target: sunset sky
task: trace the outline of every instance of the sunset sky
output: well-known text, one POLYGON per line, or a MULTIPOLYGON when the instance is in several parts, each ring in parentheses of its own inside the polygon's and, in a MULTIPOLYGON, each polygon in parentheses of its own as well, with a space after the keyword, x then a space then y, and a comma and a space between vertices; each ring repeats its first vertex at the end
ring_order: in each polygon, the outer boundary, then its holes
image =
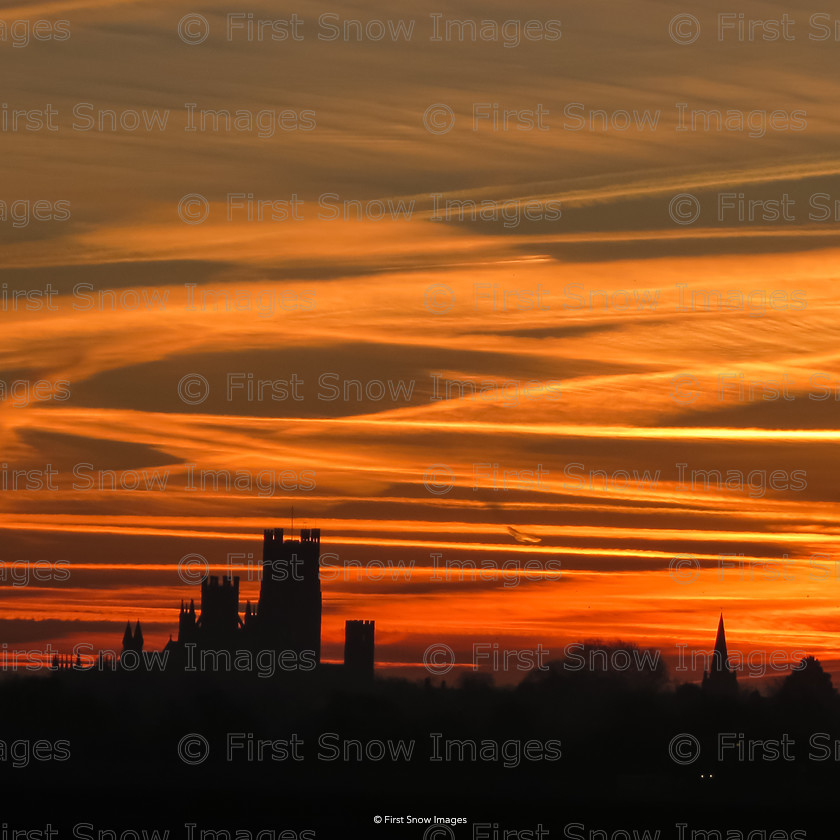
MULTIPOLYGON (((9 27, 0 43, 2 73, 0 228, 0 423, 1 639, 14 649, 117 647, 127 619, 142 621, 147 648, 160 648, 177 629, 178 602, 197 594, 178 574, 180 559, 199 553, 216 573, 259 556, 264 527, 318 527, 331 564, 375 564, 365 572, 330 569, 324 576, 324 658, 341 659, 345 618, 376 619, 378 667, 420 677, 426 647, 446 643, 466 666, 473 642, 552 651, 581 639, 623 639, 673 655, 679 644, 708 651, 723 610, 730 650, 813 653, 840 673, 840 537, 836 475, 840 389, 838 286, 840 199, 838 39, 817 40, 812 8, 791 12, 790 39, 750 40, 718 28, 718 4, 654 2, 477 3, 248 4, 53 0, 0 6, 3 21, 68 21, 69 36, 15 46, 9 27), (328 40, 329 28, 347 20, 414 22, 410 37, 328 40), (226 30, 231 11, 264 20, 299 18, 301 40, 248 37, 247 29, 226 30), (495 20, 499 38, 435 40, 435 21, 495 20), (68 579, 13 584, 11 569, 67 562, 68 579), (460 581, 432 565, 467 561, 507 571, 460 581), (685 10, 701 25, 696 43, 676 43, 668 24, 685 10), (202 470, 229 471, 237 486, 200 490, 194 477, 202 470), (255 115, 232 127, 195 117, 203 108, 255 115), (97 489, 99 470, 115 471, 126 490, 97 489), (464 219, 440 209, 471 204, 485 213, 464 219), (515 17, 543 36, 535 41, 503 23, 515 17), (207 39, 192 44, 197 17, 203 16, 207 39), (508 126, 482 118, 508 110, 508 126), (717 469, 724 483, 696 476, 717 469)), ((783 6, 745 1, 737 10, 755 21, 782 18, 783 6)), ((241 570, 245 598, 258 592, 255 568, 241 570)))

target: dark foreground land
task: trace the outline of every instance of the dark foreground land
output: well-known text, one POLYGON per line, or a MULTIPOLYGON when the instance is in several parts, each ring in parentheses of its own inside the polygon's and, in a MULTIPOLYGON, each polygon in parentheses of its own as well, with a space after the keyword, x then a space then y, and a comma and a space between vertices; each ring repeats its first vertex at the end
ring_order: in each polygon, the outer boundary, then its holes
MULTIPOLYGON (((304 673, 265 680, 255 675, 60 671, 45 676, 13 678, 0 684, 2 831, 54 827, 58 837, 145 840, 157 829, 161 840, 279 840, 311 840, 315 837, 468 838, 487 840, 535 840, 541 838, 717 840, 837 837, 834 806, 840 785, 840 700, 819 667, 791 676, 772 697, 742 691, 735 697, 712 697, 690 684, 674 688, 663 674, 568 674, 557 663, 548 671, 534 672, 515 688, 498 688, 476 676, 449 687, 385 679, 355 683, 304 673), (428 818, 449 818, 448 824, 428 825, 428 818)), ((26 840, 48 840, 48 835, 29 834, 26 840)), ((23 840, 6 833, 1 840, 23 840)))

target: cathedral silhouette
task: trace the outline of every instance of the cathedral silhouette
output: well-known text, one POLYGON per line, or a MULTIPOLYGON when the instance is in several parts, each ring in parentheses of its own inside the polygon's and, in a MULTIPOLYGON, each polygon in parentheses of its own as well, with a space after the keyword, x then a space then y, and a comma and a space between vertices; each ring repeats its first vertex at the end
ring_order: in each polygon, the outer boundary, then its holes
MULTIPOLYGON (((301 529, 298 539, 284 537, 284 529, 278 528, 264 530, 260 593, 256 607, 247 600, 244 613, 240 615, 239 593, 240 581, 238 576, 207 576, 201 583, 199 608, 197 612, 194 599, 188 605, 182 601, 179 614, 178 637, 169 641, 165 648, 169 659, 178 664, 186 661, 188 651, 270 651, 321 667, 321 655, 322 596, 320 582, 320 529, 301 529)), ((375 621, 348 620, 345 624, 344 669, 358 677, 372 678, 374 673, 375 649, 375 621)), ((129 651, 141 655, 143 648, 143 632, 138 620, 133 631, 128 623, 123 638, 123 656, 129 651)))

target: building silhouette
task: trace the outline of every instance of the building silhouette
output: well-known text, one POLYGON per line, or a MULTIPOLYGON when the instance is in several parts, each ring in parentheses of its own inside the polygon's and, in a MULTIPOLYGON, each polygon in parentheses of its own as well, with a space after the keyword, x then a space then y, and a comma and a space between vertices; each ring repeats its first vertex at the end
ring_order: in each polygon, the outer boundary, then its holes
MULTIPOLYGON (((210 576, 201 581, 198 611, 194 599, 180 604, 177 639, 169 641, 165 649, 175 663, 183 663, 191 651, 269 651, 292 654, 320 666, 322 603, 320 580, 320 529, 301 529, 299 538, 284 538, 284 529, 278 528, 264 530, 260 591, 256 606, 247 601, 244 614, 240 615, 240 580, 238 576, 210 576)), ((375 658, 375 623, 371 621, 347 621, 345 627, 345 670, 355 678, 373 679, 375 658)), ((123 652, 142 653, 143 637, 139 620, 133 632, 128 622, 123 638, 123 652)))
POLYGON ((123 651, 130 650, 138 653, 142 652, 144 641, 141 626, 138 620, 132 634, 130 622, 127 622, 123 638, 123 651))
POLYGON ((347 620, 345 626, 345 640, 344 659, 345 667, 356 676, 366 679, 372 679, 374 671, 375 649, 375 621, 347 620))
POLYGON ((246 607, 246 630, 260 648, 277 650, 314 651, 316 661, 320 661, 322 602, 320 583, 320 529, 301 529, 299 540, 283 538, 283 528, 264 531, 261 589, 256 614, 246 607))
POLYGON ((738 690, 736 673, 730 667, 725 637, 723 617, 721 612, 711 663, 708 671, 704 671, 702 682, 702 689, 712 696, 725 697, 734 697, 738 690))

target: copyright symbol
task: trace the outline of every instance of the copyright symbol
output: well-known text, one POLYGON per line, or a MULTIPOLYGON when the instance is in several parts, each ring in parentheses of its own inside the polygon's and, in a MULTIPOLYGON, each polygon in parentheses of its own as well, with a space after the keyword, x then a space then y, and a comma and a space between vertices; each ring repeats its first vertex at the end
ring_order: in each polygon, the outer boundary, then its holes
POLYGON ((187 374, 179 380, 177 388, 179 397, 182 402, 191 405, 198 405, 204 402, 208 398, 210 391, 209 383, 206 378, 199 374, 187 374))
POLYGON ((194 766, 201 764, 208 758, 210 749, 208 740, 199 734, 193 733, 183 736, 178 744, 177 749, 178 755, 183 763, 194 766))
POLYGON ((699 218, 701 211, 701 206, 699 201, 694 195, 687 193, 682 193, 674 196, 669 203, 669 217, 676 223, 682 225, 689 225, 695 222, 699 218))
POLYGON ((193 553, 185 556, 180 559, 178 565, 178 573, 179 577, 184 584, 195 585, 202 583, 209 576, 209 563, 202 555, 193 553))
POLYGON ((447 133, 454 127, 455 115, 451 107, 442 103, 437 103, 428 107, 424 113, 423 118, 423 123, 426 130, 433 134, 441 135, 447 133))
POLYGON ((698 739, 693 735, 686 733, 682 733, 671 739, 668 749, 669 755, 672 761, 683 766, 693 764, 700 756, 701 747, 698 739))
POLYGON ((442 675, 448 673, 453 669, 455 662, 455 655, 453 650, 448 645, 441 643, 428 646, 423 655, 423 662, 426 669, 429 673, 436 675, 442 675))
POLYGON ((427 491, 435 495, 440 496, 445 495, 453 489, 455 483, 452 471, 448 466, 441 464, 436 464, 429 467, 424 474, 423 479, 423 483, 427 491))
POLYGON ((454 840, 455 836, 453 829, 449 826, 441 823, 437 824, 432 824, 425 829, 423 836, 423 840, 437 840, 437 838, 448 838, 448 840, 454 840))
POLYGON ((443 284, 437 284, 426 288, 424 295, 424 305, 427 310, 435 314, 448 313, 452 308, 452 302, 453 294, 451 288, 443 284))
POLYGON ((382 822, 382 817, 378 815, 373 818, 374 822, 374 823, 379 824, 382 822))
POLYGON ((697 558, 687 555, 680 555, 671 559, 669 563, 669 576, 677 583, 681 585, 691 584, 696 580, 700 573, 700 564, 697 558))
POLYGON ((182 42, 191 45, 197 45, 202 43, 209 37, 209 23, 205 17, 197 13, 190 13, 181 18, 178 24, 178 34, 182 42))
POLYGON ((672 376, 669 385, 669 395, 673 402, 684 404, 689 404, 695 402, 699 395, 699 384, 697 379, 691 375, 683 374, 672 376))
POLYGON ((675 16, 670 20, 668 28, 671 39, 676 43, 683 45, 689 45, 694 43, 699 39, 701 32, 701 28, 699 20, 695 16, 686 13, 682 13, 675 16))
POLYGON ((206 198, 200 194, 188 194, 181 198, 178 205, 178 214, 180 218, 185 224, 196 225, 203 223, 208 218, 210 210, 210 205, 206 198))

